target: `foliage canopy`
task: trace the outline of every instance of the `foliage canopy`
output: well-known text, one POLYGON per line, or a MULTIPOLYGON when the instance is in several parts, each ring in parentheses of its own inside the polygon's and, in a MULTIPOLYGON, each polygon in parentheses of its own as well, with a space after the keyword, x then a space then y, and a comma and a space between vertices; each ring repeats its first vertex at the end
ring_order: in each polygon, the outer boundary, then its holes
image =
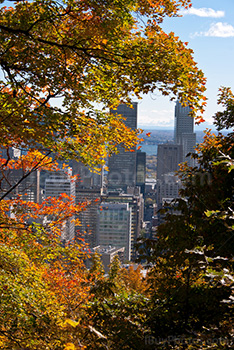
POLYGON ((191 105, 195 112, 202 111, 205 103, 203 98, 205 79, 193 59, 192 51, 172 33, 167 34, 159 27, 166 16, 177 16, 179 8, 190 6, 190 0, 145 1, 129 0, 124 1, 68 0, 62 2, 50 0, 16 1, 14 7, 2 6, 1 10, 0 29, 1 33, 0 46, 1 53, 0 66, 2 71, 0 85, 1 92, 0 99, 1 112, 0 139, 3 146, 17 145, 29 147, 39 147, 57 152, 63 156, 78 158, 89 164, 96 164, 102 161, 106 154, 116 150, 116 145, 124 143, 127 150, 136 144, 136 132, 130 131, 117 119, 104 111, 106 108, 115 107, 122 101, 129 102, 133 96, 158 90, 165 94, 173 93, 191 105), (94 107, 97 102, 103 105, 103 112, 99 112, 94 107))
MULTIPOLYGON (((145 247, 141 244, 140 249, 146 253, 145 257, 153 266, 148 276, 152 298, 155 307, 148 324, 155 339, 162 337, 165 341, 158 344, 159 349, 164 348, 166 342, 169 349, 190 349, 194 348, 199 349, 199 344, 203 344, 204 349, 209 349, 211 345, 213 349, 233 348, 233 291, 234 273, 233 269, 234 253, 233 197, 234 193, 233 170, 234 149, 233 132, 224 135, 220 133, 216 135, 207 130, 204 138, 204 142, 197 147, 197 153, 193 155, 196 160, 196 166, 190 168, 184 163, 179 173, 183 181, 181 196, 172 206, 163 223, 158 227, 156 239, 145 241, 145 247), (175 341, 167 342, 171 334, 175 334, 175 341)), ((234 119, 233 111, 234 101, 233 95, 230 89, 224 88, 220 90, 220 102, 225 108, 223 112, 217 112, 214 119, 220 130, 231 127, 234 119)))
POLYGON ((20 198, 9 200, 5 198, 12 189, 8 175, 11 170, 23 170, 23 178, 38 169, 57 170, 57 164, 51 154, 57 154, 62 158, 72 158, 83 161, 86 165, 95 166, 104 163, 106 156, 116 151, 119 143, 129 150, 137 144, 139 132, 128 129, 120 119, 105 110, 116 107, 121 102, 131 102, 132 98, 157 90, 166 95, 177 96, 192 107, 194 113, 202 112, 205 105, 205 79, 194 60, 192 51, 172 33, 166 34, 160 26, 166 16, 177 16, 180 8, 192 5, 190 0, 72 0, 57 1, 53 0, 16 1, 13 7, 1 0, 0 19, 0 65, 1 69, 0 92, 0 142, 7 155, 0 159, 1 180, 1 192, 4 182, 11 188, 0 198, 0 237, 1 249, 0 264, 1 272, 0 285, 2 298, 0 305, 0 346, 4 349, 18 350, 23 347, 31 349, 70 349, 97 348, 96 339, 106 342, 106 337, 95 329, 96 324, 104 333, 111 313, 109 329, 111 348, 116 348, 116 329, 125 337, 128 325, 132 332, 131 347, 135 342, 134 335, 137 331, 143 345, 143 331, 151 329, 145 322, 149 300, 145 297, 148 287, 139 270, 120 271, 116 261, 109 280, 105 280, 97 258, 92 270, 88 272, 81 261, 85 247, 81 244, 61 245, 60 237, 64 223, 85 207, 81 204, 75 205, 74 200, 63 195, 59 198, 50 198, 41 203, 28 203, 20 198), (11 147, 29 150, 28 154, 18 158, 11 157, 11 147), (40 218, 48 215, 53 219, 46 225, 41 225, 40 218), (96 103, 103 105, 101 110, 97 110, 96 103), (102 301, 108 298, 106 305, 102 308, 102 301), (8 215, 9 207, 14 217, 8 215))

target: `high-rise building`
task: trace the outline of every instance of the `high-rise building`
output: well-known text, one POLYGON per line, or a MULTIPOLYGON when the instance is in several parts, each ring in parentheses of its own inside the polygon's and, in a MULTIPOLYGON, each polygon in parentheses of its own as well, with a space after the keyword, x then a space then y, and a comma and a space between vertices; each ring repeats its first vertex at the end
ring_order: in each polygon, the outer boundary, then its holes
MULTIPOLYGON (((58 171, 50 174, 45 180, 45 197, 53 197, 58 198, 62 193, 66 193, 69 197, 70 196, 74 197, 74 202, 75 200, 75 183, 71 177, 72 173, 71 169, 68 169, 68 171, 58 171)), ((65 242, 71 241, 75 236, 75 230, 74 217, 72 217, 67 220, 63 230, 61 239, 65 242)))
POLYGON ((191 111, 191 110, 189 106, 182 106, 180 102, 177 99, 175 107, 175 117, 174 136, 174 142, 177 144, 181 144, 181 141, 183 137, 183 134, 189 133, 193 133, 194 131, 194 122, 193 118, 189 115, 191 111))
POLYGON ((158 210, 162 208, 165 204, 166 203, 168 204, 179 197, 179 191, 181 188, 181 182, 177 175, 174 172, 170 173, 164 174, 162 178, 157 181, 157 197, 156 195, 158 210))
POLYGON ((136 252, 135 245, 136 241, 140 234, 140 231, 142 228, 144 217, 144 203, 143 194, 139 193, 139 188, 135 187, 136 188, 129 188, 127 193, 119 192, 115 191, 107 193, 102 196, 102 202, 108 203, 119 204, 128 204, 131 211, 131 217, 130 240, 130 256, 131 260, 134 260, 136 256, 136 252))
POLYGON ((175 117, 174 140, 174 144, 164 144, 158 145, 157 166, 157 194, 156 198, 157 204, 157 208, 160 209, 163 207, 164 203, 168 203, 174 199, 179 197, 179 191, 182 186, 181 182, 175 174, 176 171, 179 170, 179 164, 186 161, 190 167, 194 165, 194 160, 187 154, 193 153, 196 145, 196 135, 194 132, 194 119, 190 115, 190 107, 181 105, 181 103, 177 100, 175 108, 175 117))
POLYGON ((76 204, 80 203, 87 202, 86 208, 80 212, 77 216, 81 224, 77 228, 77 232, 81 234, 84 238, 86 243, 88 243, 90 248, 94 248, 97 244, 98 220, 98 215, 99 207, 101 200, 102 189, 97 187, 95 188, 81 188, 77 186, 76 189, 76 204))
POLYGON ((97 241, 98 245, 107 246, 111 246, 117 248, 125 247, 124 253, 124 257, 128 262, 131 258, 131 221, 132 211, 128 203, 109 203, 103 202, 100 207, 99 216, 98 243, 97 241))
MULTIPOLYGON (((108 166, 109 170, 108 175, 108 189, 123 189, 125 192, 128 186, 132 187, 136 186, 136 152, 125 151, 125 148, 118 146, 118 154, 113 154, 109 159, 108 166)), ((116 110, 111 110, 112 113, 123 116, 125 125, 132 129, 137 129, 137 103, 133 102, 131 107, 124 104, 119 105, 116 110)))
POLYGON ((86 208, 80 212, 77 216, 81 224, 77 228, 77 235, 81 234, 85 240, 86 243, 88 243, 90 248, 94 248, 97 244, 98 215, 99 206, 101 201, 101 197, 103 185, 103 176, 102 172, 99 174, 93 172, 86 166, 82 163, 74 160, 71 162, 73 174, 77 176, 76 185, 76 204, 80 203, 87 202, 86 208))
POLYGON ((146 171, 146 154, 145 152, 137 151, 136 156, 136 186, 140 187, 141 191, 141 193, 144 193, 145 191, 146 171))
POLYGON ((189 166, 193 166, 194 165, 194 161, 191 157, 187 156, 189 153, 193 153, 196 145, 196 135, 194 132, 194 118, 190 116, 190 114, 191 110, 189 106, 182 106, 180 102, 177 100, 175 108, 175 121, 174 136, 174 140, 175 144, 177 144, 182 145, 183 149, 183 161, 187 161, 189 166))
MULTIPOLYGON (((0 189, 0 197, 6 196, 12 199, 20 195, 20 199, 30 202, 35 202, 39 203, 41 199, 40 184, 40 171, 38 170, 33 171, 29 174, 27 170, 25 170, 22 165, 22 168, 14 169, 9 169, 3 172, 2 177, 0 181, 1 184, 0 189)), ((9 161, 11 159, 17 160, 22 154, 22 149, 11 148, 7 149, 4 148, 0 150, 1 157, 9 161)))
POLYGON ((179 165, 183 160, 183 150, 182 145, 176 144, 160 144, 159 146, 158 144, 157 161, 157 178, 158 180, 162 179, 163 175, 179 170, 179 165))
POLYGON ((103 187, 103 171, 100 171, 100 173, 92 172, 88 166, 86 166, 81 162, 75 161, 77 160, 73 160, 70 162, 72 169, 72 174, 76 176, 77 176, 76 184, 78 188, 86 189, 91 188, 99 188, 103 187))

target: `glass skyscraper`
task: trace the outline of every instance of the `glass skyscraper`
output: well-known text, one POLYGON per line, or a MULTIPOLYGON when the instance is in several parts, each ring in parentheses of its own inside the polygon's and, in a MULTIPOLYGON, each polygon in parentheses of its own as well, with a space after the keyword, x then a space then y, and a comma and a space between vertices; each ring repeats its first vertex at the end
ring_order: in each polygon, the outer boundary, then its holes
MULTIPOLYGON (((108 166, 109 170, 108 175, 108 189, 121 189, 126 192, 127 187, 132 187, 136 186, 136 152, 125 151, 124 148, 119 146, 118 149, 119 153, 112 155, 109 159, 108 166)), ((119 105, 116 110, 111 110, 111 113, 123 116, 125 125, 132 129, 137 129, 137 103, 133 102, 131 107, 124 104, 119 105)))
POLYGON ((177 100, 175 108, 175 121, 174 136, 174 140, 175 144, 177 144, 182 145, 183 159, 181 160, 186 161, 187 161, 189 166, 193 166, 194 165, 194 161, 191 157, 187 157, 188 153, 193 153, 196 145, 196 135, 194 132, 194 118, 189 115, 190 111, 191 111, 190 107, 186 106, 182 106, 180 102, 177 100))

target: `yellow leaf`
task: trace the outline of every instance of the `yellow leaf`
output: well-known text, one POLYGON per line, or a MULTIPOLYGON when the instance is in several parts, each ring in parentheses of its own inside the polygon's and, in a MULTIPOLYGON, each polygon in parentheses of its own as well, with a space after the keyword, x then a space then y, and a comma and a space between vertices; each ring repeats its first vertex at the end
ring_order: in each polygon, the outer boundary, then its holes
POLYGON ((65 346, 64 350, 75 350, 76 349, 73 343, 67 343, 65 346))
POLYGON ((75 326, 79 325, 79 320, 78 322, 70 319, 66 319, 66 322, 65 320, 64 325, 67 325, 68 324, 72 326, 73 327, 77 327, 75 326))

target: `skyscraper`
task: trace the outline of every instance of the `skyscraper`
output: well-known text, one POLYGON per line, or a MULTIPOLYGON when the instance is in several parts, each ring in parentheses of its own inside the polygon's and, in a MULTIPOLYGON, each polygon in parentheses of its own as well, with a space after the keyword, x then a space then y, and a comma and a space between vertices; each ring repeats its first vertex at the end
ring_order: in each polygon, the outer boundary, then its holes
POLYGON ((175 119, 174 136, 174 140, 176 144, 181 144, 181 141, 183 137, 183 134, 189 133, 193 133, 194 131, 194 122, 193 118, 188 115, 191 111, 191 110, 189 106, 182 106, 180 102, 177 100, 175 107, 175 119))
MULTIPOLYGON (((125 149, 119 146, 118 149, 119 153, 112 155, 109 159, 108 165, 109 169, 108 176, 108 189, 122 189, 126 192, 127 187, 134 187, 136 184, 136 152, 125 151, 125 149)), ((117 109, 110 111, 114 114, 122 115, 125 119, 124 121, 125 125, 132 129, 137 129, 137 102, 132 102, 132 108, 124 104, 119 105, 117 109)))
POLYGON ((81 224, 77 228, 78 234, 82 234, 84 238, 86 243, 88 243, 90 248, 94 248, 97 243, 98 216, 99 205, 101 201, 101 197, 103 185, 103 173, 99 174, 91 172, 89 168, 80 162, 74 160, 71 162, 72 166, 73 174, 78 176, 76 183, 76 203, 88 202, 85 210, 81 211, 77 216, 81 224))
POLYGON ((88 243, 90 248, 94 248, 97 244, 98 220, 98 213, 99 207, 101 200, 102 189, 97 187, 89 188, 84 188, 76 187, 76 203, 87 202, 87 207, 77 215, 80 222, 80 224, 77 228, 78 232, 83 235, 86 243, 88 243))
MULTIPOLYGON (((72 172, 70 168, 69 168, 67 172, 61 170, 54 173, 51 173, 48 178, 45 179, 45 197, 53 197, 58 198, 62 193, 66 193, 69 197, 70 196, 74 197, 74 202, 75 200, 75 184, 74 182, 71 178, 72 172)), ((68 219, 67 220, 63 230, 61 238, 65 243, 74 239, 75 234, 75 230, 74 217, 72 217, 68 219)))
POLYGON ((183 153, 183 161, 187 161, 189 166, 193 166, 194 165, 194 161, 191 157, 187 157, 188 153, 193 153, 196 145, 196 135, 194 132, 194 119, 188 114, 192 111, 191 110, 189 106, 182 106, 180 102, 177 100, 175 108, 175 121, 174 136, 174 140, 175 144, 177 144, 182 145, 183 149, 182 151, 183 153))
POLYGON ((157 166, 157 208, 161 209, 165 203, 169 203, 174 199, 179 197, 179 192, 182 186, 181 182, 175 174, 176 171, 179 170, 179 164, 186 161, 190 167, 194 165, 194 160, 187 153, 193 153, 196 145, 196 135, 194 132, 194 119, 189 115, 191 110, 189 106, 183 107, 178 100, 175 107, 175 117, 174 140, 174 144, 164 144, 158 145, 157 166))
MULTIPOLYGON (((135 244, 137 239, 139 236, 142 225, 144 214, 144 205, 143 194, 139 194, 139 188, 134 187, 134 191, 132 188, 128 190, 133 190, 133 193, 120 193, 116 191, 107 193, 108 194, 103 194, 102 198, 102 202, 113 204, 127 204, 131 210, 131 217, 130 222, 131 220, 130 237, 130 258, 134 260, 136 253, 135 244)), ((105 243, 100 243, 103 244, 105 243)))
POLYGON ((77 160, 71 160, 70 164, 72 168, 72 173, 73 175, 78 176, 76 183, 76 187, 79 188, 87 188, 85 189, 94 188, 99 188, 103 187, 103 173, 98 174, 94 172, 91 171, 88 166, 85 165, 81 162, 75 161, 77 160))
MULTIPOLYGON (((163 175, 162 179, 158 180, 157 183, 157 194, 156 198, 157 204, 157 208, 158 210, 162 208, 166 203, 168 204, 172 202, 175 199, 179 197, 179 192, 181 188, 181 180, 176 176, 174 172, 172 172, 163 175)), ((160 223, 160 218, 159 221, 160 223)))
POLYGON ((146 154, 145 152, 137 151, 136 156, 136 186, 140 187, 141 191, 141 193, 145 193, 145 189, 146 171, 146 154))
POLYGON ((109 203, 103 202, 101 206, 99 213, 99 217, 98 242, 99 245, 107 246, 111 246, 117 248, 125 248, 124 254, 125 260, 129 261, 131 258, 131 209, 128 203, 109 203))
MULTIPOLYGON (((22 161, 22 167, 15 169, 1 170, 3 171, 0 182, 0 196, 7 196, 7 198, 14 198, 20 195, 22 200, 30 202, 35 202, 39 203, 41 198, 40 183, 40 171, 38 170, 33 171, 30 173, 24 169, 22 161)), ((12 147, 8 149, 0 148, 0 154, 2 158, 6 159, 7 162, 12 159, 17 160, 23 154, 23 150, 12 147)))
POLYGON ((160 144, 158 145, 157 158, 157 178, 158 180, 162 180, 162 178, 165 174, 173 172, 179 170, 179 165, 183 160, 183 152, 182 145, 178 144, 160 144))

